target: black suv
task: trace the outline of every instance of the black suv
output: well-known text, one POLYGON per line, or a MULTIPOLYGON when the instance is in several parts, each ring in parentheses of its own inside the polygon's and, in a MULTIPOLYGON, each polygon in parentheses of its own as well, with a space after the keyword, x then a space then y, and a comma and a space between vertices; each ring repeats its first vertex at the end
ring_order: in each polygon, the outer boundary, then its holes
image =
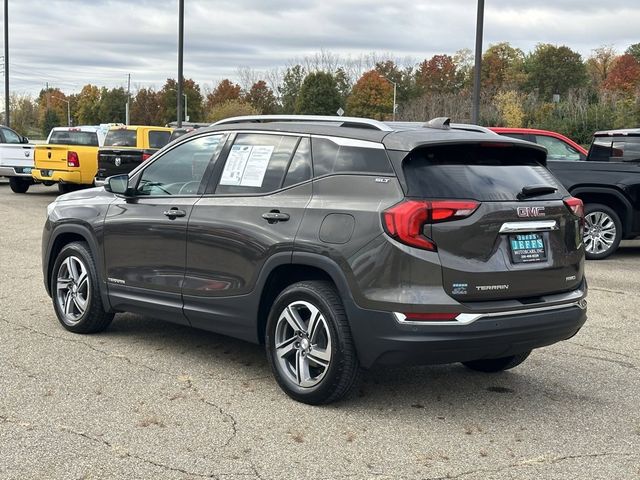
POLYGON ((586 320, 582 202, 571 197, 545 167, 545 149, 523 141, 450 126, 448 119, 437 119, 422 127, 401 129, 368 119, 302 116, 229 119, 183 136, 127 175, 110 177, 106 186, 63 195, 50 205, 43 236, 44 281, 61 324, 71 332, 88 333, 106 329, 116 312, 135 312, 264 344, 275 378, 289 397, 311 404, 329 403, 343 396, 351 387, 361 367, 377 364, 461 362, 475 371, 494 372, 512 368, 524 361, 532 350, 574 336, 586 320))

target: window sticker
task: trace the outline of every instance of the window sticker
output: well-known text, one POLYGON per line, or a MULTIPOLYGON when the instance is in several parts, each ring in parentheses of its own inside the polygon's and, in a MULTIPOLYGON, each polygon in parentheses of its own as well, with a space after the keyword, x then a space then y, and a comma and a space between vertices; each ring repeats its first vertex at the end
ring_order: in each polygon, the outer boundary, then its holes
POLYGON ((228 185, 235 186, 240 185, 245 168, 253 147, 244 145, 233 145, 229 154, 220 182, 221 185, 228 185))
POLYGON ((275 146, 270 146, 254 146, 249 156, 240 184, 242 186, 261 187, 270 160, 275 146))
POLYGON ((233 145, 220 180, 220 185, 257 187, 261 187, 270 160, 275 146, 261 146, 233 145))

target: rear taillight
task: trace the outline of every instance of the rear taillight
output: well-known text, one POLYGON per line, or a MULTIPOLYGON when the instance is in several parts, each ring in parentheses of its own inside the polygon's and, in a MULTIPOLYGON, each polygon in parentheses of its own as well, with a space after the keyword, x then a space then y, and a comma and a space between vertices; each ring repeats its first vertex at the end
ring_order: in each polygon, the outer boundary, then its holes
POLYGON ((564 200, 565 205, 569 208, 574 215, 584 219, 584 206, 582 200, 574 197, 571 197, 564 200))
POLYGON ((479 202, 466 200, 446 200, 426 201, 408 200, 400 203, 383 212, 383 225, 388 235, 405 244, 418 248, 435 251, 437 248, 434 242, 424 235, 424 225, 460 219, 470 216, 479 207, 479 202))
POLYGON ((150 158, 152 154, 147 153, 143 153, 142 156, 142 161, 145 161, 150 158))
POLYGON ((80 165, 79 158, 77 153, 73 151, 68 151, 67 156, 67 163, 68 167, 79 167, 80 165))
POLYGON ((419 321, 430 322, 447 321, 451 321, 455 320, 459 313, 404 313, 405 321, 419 321))

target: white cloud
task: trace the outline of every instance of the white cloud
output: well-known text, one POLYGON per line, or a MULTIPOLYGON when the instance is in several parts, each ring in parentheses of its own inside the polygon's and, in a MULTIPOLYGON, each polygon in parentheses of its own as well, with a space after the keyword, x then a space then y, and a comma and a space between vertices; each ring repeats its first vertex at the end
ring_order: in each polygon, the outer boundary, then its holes
MULTIPOLYGON (((289 61, 322 50, 353 56, 375 52, 420 60, 438 53, 453 53, 460 48, 474 48, 476 0, 408 2, 404 0, 218 0, 185 0, 185 76, 208 85, 225 77, 234 78, 238 67, 246 66, 261 70, 285 66, 289 61)), ((50 1, 20 0, 9 4, 11 90, 35 93, 48 82, 68 93, 77 92, 86 82, 110 87, 125 85, 127 73, 131 73, 134 85, 160 87, 167 77, 176 77, 177 43, 177 0, 54 0, 50 1)), ((566 44, 586 57, 592 49, 605 44, 612 44, 620 51, 639 40, 636 27, 640 24, 640 4, 632 0, 565 0, 537 0, 534 4, 509 0, 490 0, 486 2, 484 46, 504 40, 528 52, 539 42, 566 44)))

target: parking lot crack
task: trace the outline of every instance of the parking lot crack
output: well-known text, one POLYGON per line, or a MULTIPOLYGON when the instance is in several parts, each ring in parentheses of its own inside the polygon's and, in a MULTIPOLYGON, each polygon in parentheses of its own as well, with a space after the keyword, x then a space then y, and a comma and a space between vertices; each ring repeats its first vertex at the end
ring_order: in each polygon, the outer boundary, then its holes
POLYGON ((638 366, 632 363, 624 361, 607 358, 599 356, 582 354, 578 353, 573 353, 559 352, 548 352, 552 355, 577 356, 583 358, 602 361, 604 362, 616 364, 628 369, 637 370, 638 366))
POLYGON ((567 343, 589 350, 613 354, 619 356, 633 360, 640 361, 640 358, 625 354, 611 350, 599 347, 595 347, 589 346, 575 342, 568 341, 567 343))
POLYGON ((621 452, 597 452, 595 453, 575 454, 549 458, 543 456, 530 459, 526 459, 519 462, 492 469, 476 469, 463 472, 456 474, 448 474, 445 476, 427 478, 424 480, 447 480, 461 478, 472 475, 478 474, 501 473, 508 470, 539 465, 553 465, 567 460, 595 458, 615 456, 622 457, 633 457, 638 455, 633 453, 621 452))

